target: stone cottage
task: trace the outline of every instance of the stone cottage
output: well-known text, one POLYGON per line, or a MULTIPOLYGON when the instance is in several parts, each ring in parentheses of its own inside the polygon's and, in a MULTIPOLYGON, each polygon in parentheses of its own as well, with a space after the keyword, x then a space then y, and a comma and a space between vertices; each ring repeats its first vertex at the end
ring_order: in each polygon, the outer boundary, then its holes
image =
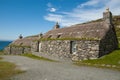
MULTIPOLYGON (((39 36, 39 40, 38 38, 35 40, 30 42, 29 44, 31 52, 40 52, 50 56, 53 56, 64 59, 64 58, 68 58, 74 60, 78 60, 93 59, 98 58, 104 55, 109 53, 118 48, 118 43, 115 31, 114 26, 112 22, 112 13, 108 10, 110 9, 106 9, 106 10, 103 14, 103 19, 102 21, 86 23, 84 24, 79 24, 73 25, 69 27, 61 28, 57 22, 53 30, 51 30, 44 34, 39 36)), ((6 51, 7 49, 9 53, 9 51, 7 48, 6 51)), ((14 43, 15 42, 11 43, 14 44, 14 43)), ((22 39, 21 40, 22 42, 22 39)), ((24 45, 24 42, 23 43, 24 45)), ((20 43, 19 44, 20 46, 20 43)))

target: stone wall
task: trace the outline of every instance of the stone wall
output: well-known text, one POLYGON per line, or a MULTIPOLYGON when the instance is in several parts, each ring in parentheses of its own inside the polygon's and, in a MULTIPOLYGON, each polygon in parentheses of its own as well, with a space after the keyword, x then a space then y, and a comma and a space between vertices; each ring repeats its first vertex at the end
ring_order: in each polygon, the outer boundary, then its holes
POLYGON ((41 44, 42 44, 41 51, 42 52, 45 54, 50 54, 48 55, 52 54, 50 55, 54 56, 52 55, 57 56, 64 59, 65 58, 71 58, 73 60, 80 60, 89 59, 98 58, 99 54, 99 41, 80 40, 81 41, 77 40, 73 42, 75 42, 76 47, 75 45, 75 51, 76 52, 72 53, 72 46, 71 46, 72 44, 70 43, 74 41, 67 40, 51 40, 49 41, 42 41, 41 44))
POLYGON ((61 58, 70 58, 70 41, 68 40, 62 41, 64 40, 58 40, 50 41, 52 40, 48 41, 42 41, 41 44, 41 50, 40 51, 46 54, 47 54, 61 58))
MULTIPOLYGON (((118 48, 118 41, 116 36, 116 32, 115 34, 114 30, 110 29, 105 36, 100 42, 100 54, 99 55, 100 57, 109 53, 118 48)), ((114 29, 114 28, 113 27, 113 29, 114 29)))
POLYGON ((39 50, 39 41, 35 41, 31 42, 31 52, 38 52, 39 50))
POLYGON ((73 55, 72 58, 74 60, 81 60, 94 59, 98 58, 99 54, 99 41, 95 40, 97 41, 91 41, 87 40, 89 41, 85 40, 80 40, 82 41, 76 41, 77 47, 77 52, 76 50, 77 54, 71 54, 73 55))
POLYGON ((4 53, 7 54, 11 54, 11 47, 7 46, 9 47, 5 47, 4 49, 4 53))
POLYGON ((17 54, 30 53, 31 52, 31 48, 29 47, 17 47, 13 46, 9 46, 5 48, 4 51, 5 54, 17 54))

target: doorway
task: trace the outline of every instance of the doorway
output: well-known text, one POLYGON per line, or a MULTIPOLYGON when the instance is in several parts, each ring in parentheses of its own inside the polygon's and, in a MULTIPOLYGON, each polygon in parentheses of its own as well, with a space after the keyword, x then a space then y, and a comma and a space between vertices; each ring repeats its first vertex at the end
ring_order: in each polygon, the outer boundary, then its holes
POLYGON ((76 41, 71 41, 70 44, 70 53, 72 54, 76 54, 77 48, 77 46, 76 41))
POLYGON ((39 43, 39 52, 41 52, 41 43, 39 43))

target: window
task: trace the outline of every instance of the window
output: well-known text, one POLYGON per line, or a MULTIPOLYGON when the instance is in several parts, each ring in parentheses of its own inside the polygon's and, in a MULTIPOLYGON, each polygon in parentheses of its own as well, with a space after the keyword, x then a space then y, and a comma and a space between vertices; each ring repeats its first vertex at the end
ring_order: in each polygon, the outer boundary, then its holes
POLYGON ((49 36, 47 37, 50 38, 53 36, 51 35, 49 36))
POLYGON ((60 38, 61 36, 62 35, 58 35, 57 38, 60 38))
POLYGON ((22 44, 24 43, 20 43, 20 46, 24 45, 22 44))

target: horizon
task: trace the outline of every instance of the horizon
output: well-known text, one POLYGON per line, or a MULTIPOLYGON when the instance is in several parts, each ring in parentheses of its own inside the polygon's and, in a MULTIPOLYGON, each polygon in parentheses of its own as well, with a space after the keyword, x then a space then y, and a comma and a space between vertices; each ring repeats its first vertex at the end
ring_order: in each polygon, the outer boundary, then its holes
POLYGON ((0 40, 0 41, 11 42, 15 40, 13 40, 0 40))
POLYGON ((103 13, 108 6, 113 15, 120 15, 120 8, 119 10, 120 5, 120 1, 118 0, 55 0, 33 0, 0 0, 0 7, 1 11, 0 16, 0 25, 2 29, 0 29, 0 40, 7 41, 13 41, 17 39, 18 39, 19 35, 22 34, 24 38, 25 37, 38 34, 40 33, 44 33, 52 29, 56 22, 60 22, 59 23, 61 27, 62 28, 66 26, 68 26, 67 27, 71 25, 78 24, 102 18, 103 14, 103 13))

